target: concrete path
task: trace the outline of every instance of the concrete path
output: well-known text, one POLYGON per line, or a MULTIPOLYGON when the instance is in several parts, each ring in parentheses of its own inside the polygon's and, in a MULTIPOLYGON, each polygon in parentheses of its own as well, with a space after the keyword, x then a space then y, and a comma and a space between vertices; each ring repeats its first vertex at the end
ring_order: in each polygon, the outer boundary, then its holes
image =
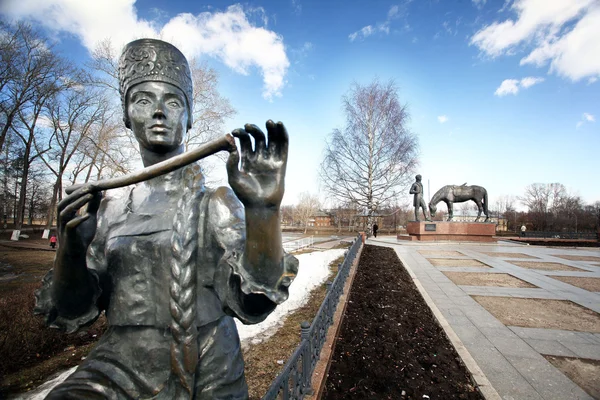
POLYGON ((413 273, 502 399, 510 400, 533 399, 594 399, 545 359, 543 355, 564 356, 600 360, 600 333, 580 332, 565 330, 506 326, 470 296, 472 295, 513 297, 520 298, 568 300, 600 314, 600 293, 588 291, 551 278, 555 276, 567 276, 600 278, 600 264, 596 261, 575 261, 557 257, 557 255, 571 255, 600 257, 600 248, 553 248, 500 242, 496 244, 473 244, 453 242, 426 243, 397 241, 393 236, 367 240, 367 244, 393 247, 401 260, 413 273), (536 286, 536 288, 523 288, 457 285, 445 275, 443 271, 469 272, 506 273, 536 286), (577 268, 572 271, 552 271, 523 268, 509 262, 518 260, 509 254, 500 257, 487 255, 488 252, 517 253, 529 255, 539 259, 518 259, 522 261, 551 262, 577 268), (430 260, 435 258, 466 260, 478 260, 490 267, 435 267, 430 260), (422 250, 457 251, 463 255, 445 256, 422 254, 422 250))

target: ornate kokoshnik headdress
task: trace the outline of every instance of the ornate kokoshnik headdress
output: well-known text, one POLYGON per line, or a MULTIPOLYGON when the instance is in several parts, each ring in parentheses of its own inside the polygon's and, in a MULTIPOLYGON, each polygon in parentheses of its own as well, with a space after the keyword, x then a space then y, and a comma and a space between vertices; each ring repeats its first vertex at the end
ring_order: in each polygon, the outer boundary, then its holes
POLYGON ((128 43, 124 48, 119 63, 119 86, 124 115, 125 126, 130 129, 130 123, 127 114, 126 96, 129 89, 136 84, 149 81, 164 82, 171 84, 182 90, 186 97, 188 110, 188 130, 192 125, 192 109, 193 87, 189 65, 181 51, 171 44, 157 39, 144 38, 128 43))

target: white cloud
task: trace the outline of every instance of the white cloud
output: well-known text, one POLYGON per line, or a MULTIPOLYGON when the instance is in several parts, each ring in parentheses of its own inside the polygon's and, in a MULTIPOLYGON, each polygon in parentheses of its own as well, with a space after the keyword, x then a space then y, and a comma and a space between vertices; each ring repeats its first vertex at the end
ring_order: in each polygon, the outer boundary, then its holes
MULTIPOLYGON (((549 72, 576 81, 583 78, 600 75, 600 41, 596 38, 600 37, 600 3, 596 0, 516 0, 509 9, 516 14, 516 19, 507 19, 502 22, 494 22, 482 28, 471 37, 470 44, 478 47, 482 53, 493 58, 504 55, 508 55, 527 50, 528 54, 520 60, 520 65, 530 64, 540 67, 550 64, 549 72)), ((503 9, 507 7, 508 3, 504 4, 503 9)))
POLYGON ((448 121, 448 117, 446 115, 442 115, 437 117, 438 121, 442 124, 448 121))
POLYGON ((592 115, 588 113, 583 113, 583 119, 588 122, 595 122, 595 117, 592 115))
POLYGON ((519 91, 522 88, 526 89, 536 84, 543 82, 545 78, 539 77, 525 77, 520 80, 514 79, 508 79, 504 80, 501 84, 496 90, 494 94, 499 97, 507 95, 512 94, 516 95, 519 91))
POLYGON ((540 77, 526 77, 521 79, 520 84, 523 88, 528 88, 538 83, 544 82, 544 78, 540 77))
POLYGON ((503 96, 509 94, 517 94, 519 90, 519 89, 518 85, 519 81, 515 79, 505 79, 501 84, 496 90, 494 94, 498 96, 503 96))
POLYGON ((98 42, 110 38, 117 55, 124 44, 132 40, 143 37, 160 38, 173 43, 189 58, 208 56, 216 58, 237 72, 247 75, 252 67, 256 67, 261 71, 263 79, 263 96, 267 99, 281 95, 289 63, 282 37, 276 33, 251 21, 255 17, 266 26, 267 20, 263 8, 245 9, 240 5, 229 6, 225 11, 204 12, 197 15, 186 13, 177 15, 161 27, 154 21, 149 21, 139 18, 133 0, 74 1, 68 0, 9 0, 3 2, 0 8, 2 14, 18 19, 29 19, 35 21, 56 32, 66 32, 76 35, 87 49, 92 51, 98 42))
POLYGON ((591 76, 588 80, 588 84, 590 84, 595 83, 598 79, 598 77, 594 76, 592 78, 591 76))
POLYGON ((365 38, 369 36, 375 32, 374 28, 370 25, 368 25, 349 35, 349 38, 351 42, 357 39, 358 38, 365 38))
POLYGON ((594 115, 584 112, 582 115, 582 119, 576 123, 576 128, 580 128, 584 123, 591 123, 595 122, 595 118, 594 115))
MULTIPOLYGON (((382 32, 386 34, 390 34, 390 26, 392 21, 406 16, 408 12, 408 7, 412 0, 404 0, 400 5, 392 5, 388 11, 386 20, 383 22, 379 22, 365 26, 359 30, 348 35, 350 41, 352 42, 358 39, 364 39, 372 35, 377 32, 382 32)), ((404 26, 404 31, 410 31, 410 25, 405 21, 404 26)))

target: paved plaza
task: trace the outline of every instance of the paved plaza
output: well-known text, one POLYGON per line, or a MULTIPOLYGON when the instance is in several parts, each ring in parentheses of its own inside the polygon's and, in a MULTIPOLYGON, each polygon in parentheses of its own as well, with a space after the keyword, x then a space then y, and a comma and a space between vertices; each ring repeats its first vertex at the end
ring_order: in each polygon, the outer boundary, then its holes
MULTIPOLYGON (((449 242, 426 243, 398 241, 393 236, 368 239, 368 244, 392 247, 402 261, 410 270, 502 399, 594 399, 548 360, 555 358, 578 363, 582 359, 600 361, 600 252, 599 248, 567 248, 532 246, 503 242, 495 244, 480 244, 449 242)), ((597 370, 594 378, 583 378, 596 397, 600 391, 600 375, 597 370)))

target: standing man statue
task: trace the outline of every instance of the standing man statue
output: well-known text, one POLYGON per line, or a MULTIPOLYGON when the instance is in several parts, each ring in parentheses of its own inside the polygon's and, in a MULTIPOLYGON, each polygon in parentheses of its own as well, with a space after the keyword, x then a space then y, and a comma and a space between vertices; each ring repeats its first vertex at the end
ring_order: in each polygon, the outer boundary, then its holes
POLYGON ((420 221, 419 216, 419 208, 422 208, 424 217, 426 221, 431 221, 430 217, 427 214, 426 208, 426 204, 423 198, 423 186, 421 182, 422 179, 421 175, 416 175, 416 180, 411 187, 409 193, 414 195, 413 205, 415 208, 415 219, 417 222, 420 221))

